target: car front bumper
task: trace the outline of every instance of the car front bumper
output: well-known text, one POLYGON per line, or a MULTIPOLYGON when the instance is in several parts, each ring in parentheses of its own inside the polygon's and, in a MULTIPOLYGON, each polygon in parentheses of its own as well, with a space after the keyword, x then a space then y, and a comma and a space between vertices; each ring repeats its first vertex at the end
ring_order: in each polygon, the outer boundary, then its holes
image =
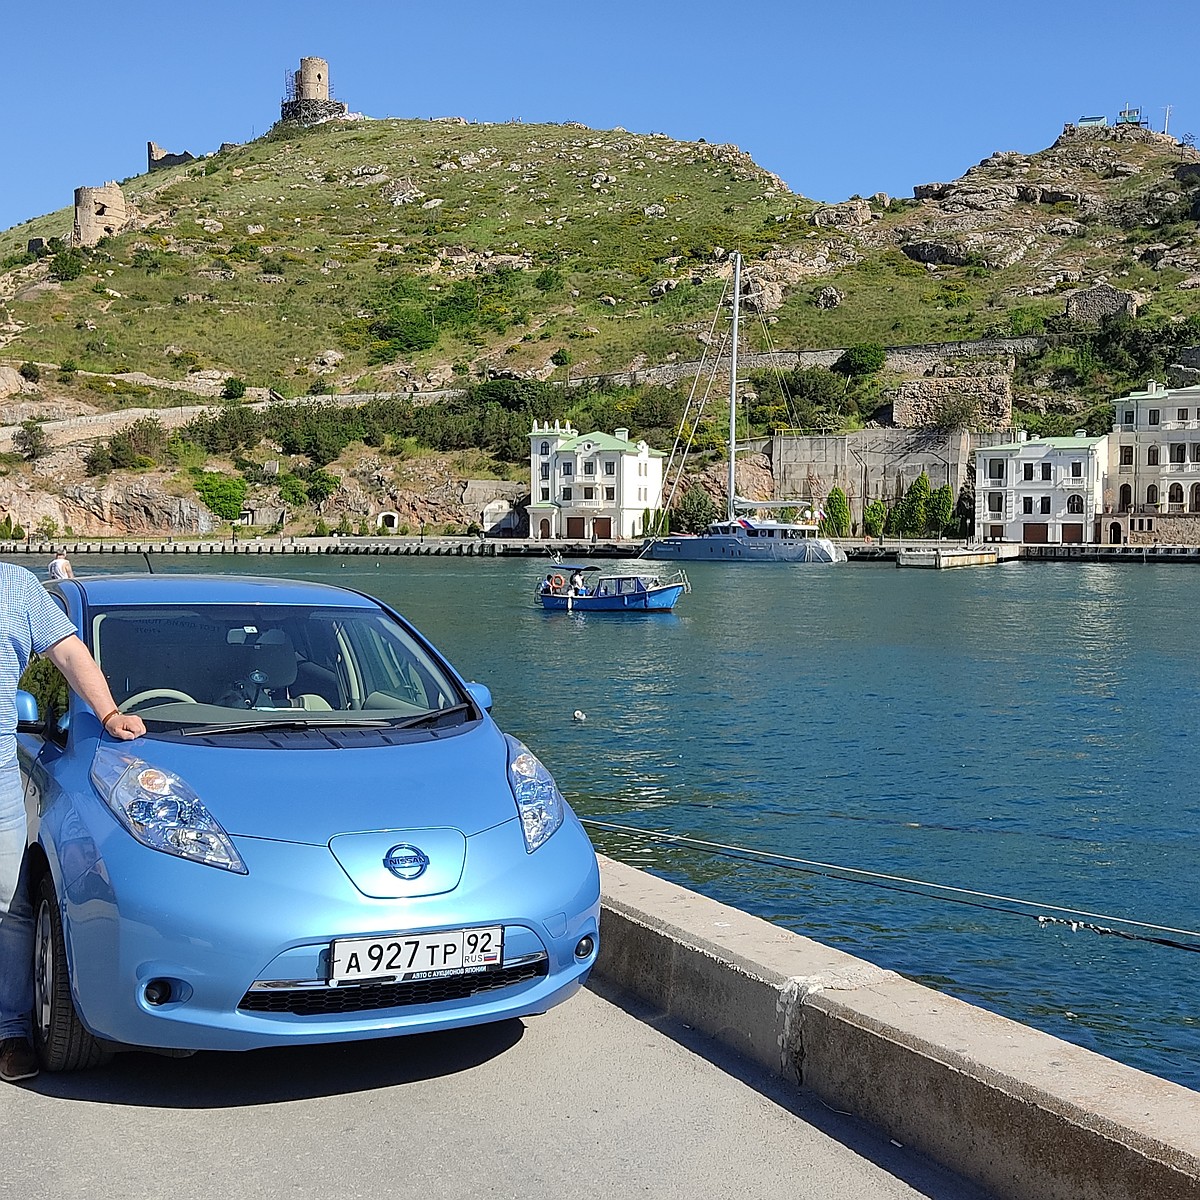
POLYGON ((101 840, 96 865, 64 887, 64 925, 75 1004, 83 1022, 96 1037, 125 1045, 190 1050, 243 1050, 288 1044, 322 1043, 443 1030, 540 1013, 568 998, 585 982, 598 951, 599 877, 594 852, 577 820, 569 816, 563 827, 532 855, 526 853, 518 821, 510 821, 468 839, 467 865, 460 884, 447 894, 399 900, 367 898, 356 889, 327 847, 242 837, 233 839, 250 872, 243 876, 147 849, 116 827, 101 840), (494 926, 505 928, 504 977, 458 976, 437 987, 383 990, 379 984, 327 986, 328 946, 336 938, 494 926), (575 953, 584 937, 592 940, 587 954, 575 953), (169 999, 153 1003, 165 983, 169 999))

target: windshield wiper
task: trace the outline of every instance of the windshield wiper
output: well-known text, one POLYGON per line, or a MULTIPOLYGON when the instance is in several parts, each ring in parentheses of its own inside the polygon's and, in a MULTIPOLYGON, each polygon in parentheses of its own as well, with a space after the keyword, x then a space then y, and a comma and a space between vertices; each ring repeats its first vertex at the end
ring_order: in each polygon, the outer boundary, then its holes
POLYGON ((191 726, 183 731, 183 736, 204 736, 215 734, 268 731, 273 730, 343 729, 377 727, 388 727, 390 723, 386 720, 373 719, 348 721, 336 719, 295 719, 270 721, 265 720, 234 723, 191 726))
POLYGON ((446 716, 471 710, 472 705, 468 703, 461 703, 450 707, 435 710, 416 716, 389 723, 395 729, 412 728, 435 721, 446 716))

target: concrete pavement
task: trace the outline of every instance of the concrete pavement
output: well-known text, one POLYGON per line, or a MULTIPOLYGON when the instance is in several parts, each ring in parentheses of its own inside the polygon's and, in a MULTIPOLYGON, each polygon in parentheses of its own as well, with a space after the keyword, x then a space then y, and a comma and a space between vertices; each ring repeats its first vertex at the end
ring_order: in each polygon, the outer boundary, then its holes
MULTIPOLYGON (((26 1086, 0 1086, 0 1195, 7 1200, 92 1200, 110 1197, 316 1197, 547 1198, 579 1200, 644 1196, 665 1200, 723 1197, 759 1200, 980 1200, 983 1194, 865 1126, 787 1089, 743 1063, 710 1061, 690 1048, 687 1028, 639 1011, 633 999, 586 990, 543 1017, 447 1034, 337 1046, 170 1059, 144 1054, 124 1054, 97 1072, 43 1076, 26 1086)), ((711 1041, 694 1044, 711 1054, 711 1041)))

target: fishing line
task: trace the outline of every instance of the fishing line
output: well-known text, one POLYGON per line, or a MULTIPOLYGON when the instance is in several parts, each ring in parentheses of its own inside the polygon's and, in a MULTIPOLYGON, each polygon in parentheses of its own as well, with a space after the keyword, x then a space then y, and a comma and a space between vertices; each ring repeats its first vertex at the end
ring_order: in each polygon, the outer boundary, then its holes
POLYGON ((953 886, 749 848, 581 817, 583 824, 615 833, 670 843, 718 856, 812 874, 846 882, 859 883, 934 900, 1034 919, 1041 925, 1061 924, 1071 928, 1200 953, 1200 931, 1173 927, 953 886), (1175 934, 1196 939, 1198 944, 1188 944, 1163 935, 1175 934), (1017 903, 1041 912, 1029 912, 1004 906, 1017 903), (1119 924, 1129 928, 1117 929, 1094 923, 1099 921, 1119 924), (1135 933, 1132 929, 1147 930, 1153 933, 1135 933))

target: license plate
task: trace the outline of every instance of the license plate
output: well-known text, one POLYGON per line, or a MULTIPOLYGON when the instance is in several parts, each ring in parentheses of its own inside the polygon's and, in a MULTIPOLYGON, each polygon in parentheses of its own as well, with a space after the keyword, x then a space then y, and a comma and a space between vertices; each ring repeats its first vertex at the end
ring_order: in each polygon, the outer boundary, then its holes
POLYGON ((494 926, 443 932, 387 935, 375 938, 343 939, 333 941, 330 946, 328 980, 331 985, 354 982, 388 980, 398 982, 477 973, 501 968, 503 961, 503 926, 494 926))

